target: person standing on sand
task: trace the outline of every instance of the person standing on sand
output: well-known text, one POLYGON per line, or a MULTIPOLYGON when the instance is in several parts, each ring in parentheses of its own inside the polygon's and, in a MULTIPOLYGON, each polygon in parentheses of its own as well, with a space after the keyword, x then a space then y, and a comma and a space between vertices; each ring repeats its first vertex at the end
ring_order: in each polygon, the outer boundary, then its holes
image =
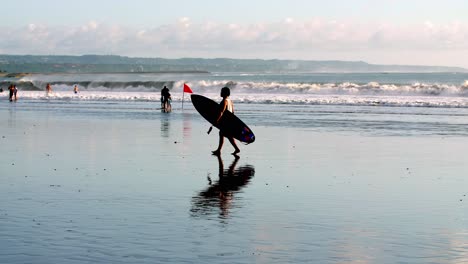
POLYGON ((165 85, 161 91, 161 101, 163 104, 168 101, 171 97, 171 95, 168 88, 165 85))
MULTIPOLYGON (((234 106, 232 102, 229 98, 230 94, 230 89, 227 87, 223 87, 221 90, 220 95, 223 99, 220 103, 220 112, 217 119, 216 118, 216 123, 219 123, 225 111, 230 111, 228 112, 234 113, 234 106)), ((212 151, 213 155, 219 155, 221 154, 221 150, 224 143, 224 137, 226 137, 234 148, 236 150, 231 154, 235 155, 237 154, 241 151, 240 150, 237 146, 232 136, 226 136, 220 129, 219 136, 219 143, 218 148, 214 151, 212 151)))
POLYGON ((162 109, 165 109, 166 102, 167 104, 170 98, 171 100, 171 95, 168 88, 165 85, 161 91, 161 105, 162 109))

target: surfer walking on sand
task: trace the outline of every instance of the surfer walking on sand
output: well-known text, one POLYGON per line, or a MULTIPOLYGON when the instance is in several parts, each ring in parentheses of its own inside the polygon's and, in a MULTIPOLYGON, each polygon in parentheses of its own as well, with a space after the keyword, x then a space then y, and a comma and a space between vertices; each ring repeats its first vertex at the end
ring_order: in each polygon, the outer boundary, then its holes
MULTIPOLYGON (((230 94, 230 89, 227 87, 223 87, 221 90, 220 96, 224 99, 220 102, 220 112, 217 119, 216 118, 216 123, 219 123, 225 111, 230 111, 228 112, 234 113, 234 106, 232 102, 229 98, 230 94)), ((219 136, 219 143, 218 148, 214 151, 212 151, 213 155, 220 155, 224 142, 224 137, 226 137, 232 145, 233 146, 235 150, 232 154, 234 155, 239 154, 240 150, 236 144, 233 137, 231 136, 226 136, 220 129, 219 136)))

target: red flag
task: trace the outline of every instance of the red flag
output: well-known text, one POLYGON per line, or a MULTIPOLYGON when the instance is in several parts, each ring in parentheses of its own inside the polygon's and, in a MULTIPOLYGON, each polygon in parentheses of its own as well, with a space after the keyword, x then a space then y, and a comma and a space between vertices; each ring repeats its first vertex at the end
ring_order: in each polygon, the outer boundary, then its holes
POLYGON ((183 92, 186 93, 193 93, 192 89, 186 84, 184 82, 184 87, 183 92))

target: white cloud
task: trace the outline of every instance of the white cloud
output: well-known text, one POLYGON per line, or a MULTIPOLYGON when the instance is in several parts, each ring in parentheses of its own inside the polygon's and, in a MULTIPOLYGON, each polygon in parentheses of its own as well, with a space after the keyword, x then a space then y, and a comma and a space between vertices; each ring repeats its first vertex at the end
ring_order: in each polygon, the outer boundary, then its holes
POLYGON ((87 22, 89 23, 81 27, 81 31, 86 32, 95 31, 98 27, 99 26, 97 22, 93 21, 89 21, 91 22, 87 22))
POLYGON ((32 32, 36 29, 36 25, 34 24, 29 24, 28 27, 29 31, 32 32))
POLYGON ((439 25, 428 20, 419 24, 403 25, 392 23, 374 24, 355 21, 329 21, 317 18, 306 21, 300 21, 289 18, 279 22, 251 24, 195 23, 185 16, 174 23, 150 28, 130 28, 121 26, 101 24, 92 21, 80 27, 53 27, 37 24, 30 24, 22 28, 1 28, 0 49, 9 54, 114 54, 133 56, 162 57, 222 57, 245 58, 326 59, 366 60, 377 63, 423 64, 468 65, 468 24, 457 22, 439 25), (445 60, 443 54, 447 55, 445 60))

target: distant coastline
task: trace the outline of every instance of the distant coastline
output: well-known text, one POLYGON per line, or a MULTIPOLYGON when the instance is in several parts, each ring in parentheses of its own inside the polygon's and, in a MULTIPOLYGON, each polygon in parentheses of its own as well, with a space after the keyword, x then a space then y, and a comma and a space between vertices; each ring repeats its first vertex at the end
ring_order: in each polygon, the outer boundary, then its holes
MULTIPOLYGON (((206 71, 149 71, 147 72, 81 72, 81 74, 94 74, 98 75, 99 74, 210 74, 210 72, 206 71)), ((71 75, 78 74, 75 72, 21 72, 14 72, 10 73, 5 72, 1 73, 0 72, 0 77, 9 78, 19 78, 27 76, 36 75, 34 74, 49 75, 54 75, 58 74, 63 75, 71 75)))
POLYGON ((406 72, 410 73, 419 72, 423 73, 438 72, 468 72, 466 68, 445 66, 391 65, 370 64, 362 61, 339 61, 335 60, 325 61, 301 60, 275 60, 218 58, 214 59, 194 58, 167 59, 163 58, 135 58, 122 56, 104 55, 64 56, 49 55, 45 56, 35 55, 0 55, 0 76, 7 76, 12 73, 18 74, 35 73, 74 73, 101 73, 202 73, 219 72, 272 73, 388 73, 406 72))
POLYGON ((0 77, 7 78, 19 78, 24 77, 32 74, 28 73, 8 73, 2 72, 4 73, 0 73, 0 77))

